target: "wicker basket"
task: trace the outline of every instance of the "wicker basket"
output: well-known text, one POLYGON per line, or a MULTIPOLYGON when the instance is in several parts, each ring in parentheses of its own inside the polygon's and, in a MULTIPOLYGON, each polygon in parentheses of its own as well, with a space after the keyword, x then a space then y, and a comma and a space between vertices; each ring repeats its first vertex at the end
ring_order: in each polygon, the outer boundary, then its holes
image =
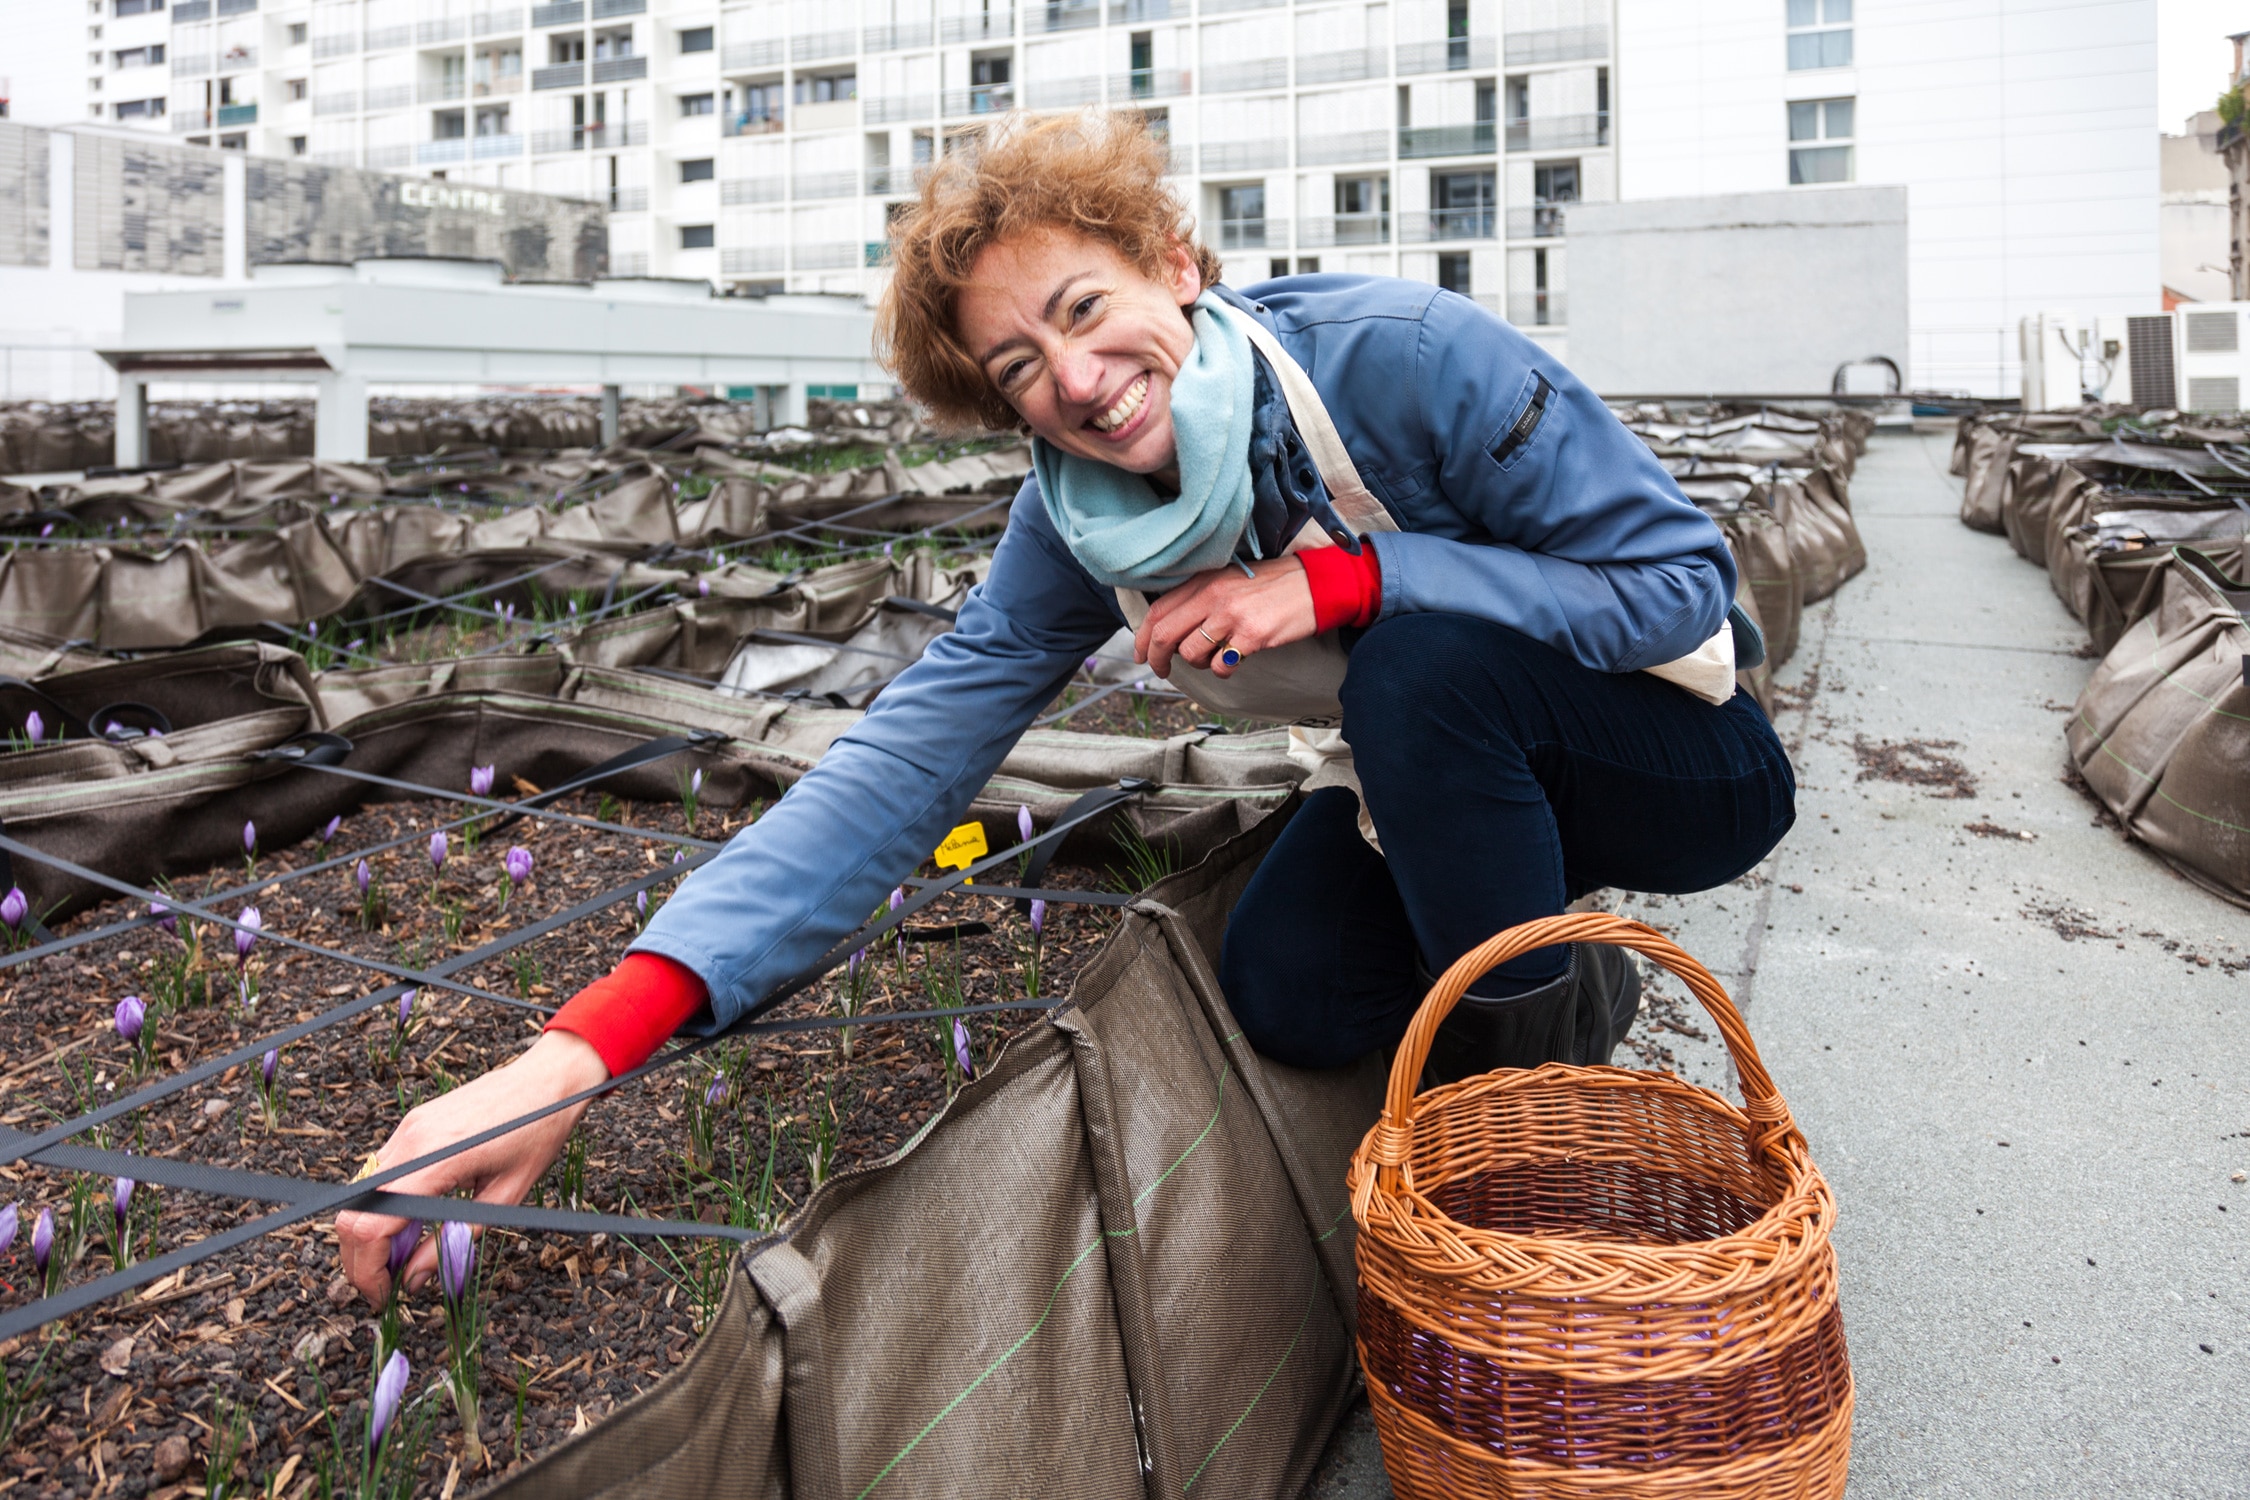
POLYGON ((1518 1497, 1835 1497, 1845 1490, 1853 1396, 1830 1241, 1834 1201, 1732 1002, 1706 969, 1653 929, 1603 913, 1536 920, 1495 937, 1454 963, 1425 999, 1394 1059, 1383 1115, 1352 1157, 1349 1181, 1358 1233, 1359 1351, 1392 1488, 1403 1500, 1518 1497), (1434 1032, 1470 983, 1490 968, 1543 945, 1608 942, 1636 949, 1683 979, 1719 1025, 1741 1080, 1745 1109, 1667 1074, 1558 1064, 1495 1071, 1414 1095, 1434 1032))

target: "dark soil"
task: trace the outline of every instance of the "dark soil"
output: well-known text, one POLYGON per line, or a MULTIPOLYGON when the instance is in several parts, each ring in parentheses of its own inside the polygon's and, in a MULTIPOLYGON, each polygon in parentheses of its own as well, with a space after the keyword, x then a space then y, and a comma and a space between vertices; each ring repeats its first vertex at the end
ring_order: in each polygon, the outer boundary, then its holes
POLYGON ((1855 737, 1854 754, 1860 765, 1857 781, 1879 780, 1927 788, 1933 796, 1948 799, 1974 799, 1978 793, 1975 778, 1960 761, 1943 752, 1960 748, 1959 742, 1948 740, 1919 740, 1870 742, 1863 737, 1855 737))

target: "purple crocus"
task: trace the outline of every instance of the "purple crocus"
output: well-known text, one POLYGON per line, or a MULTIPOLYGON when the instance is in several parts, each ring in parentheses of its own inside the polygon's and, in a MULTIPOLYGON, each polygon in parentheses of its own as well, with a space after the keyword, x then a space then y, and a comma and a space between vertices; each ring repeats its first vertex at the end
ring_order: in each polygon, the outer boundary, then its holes
POLYGON ((690 795, 699 796, 701 791, 704 779, 704 770, 699 767, 692 771, 690 782, 690 795))
POLYGON ((964 1082, 974 1079, 975 1069, 970 1052, 970 1039, 966 1028, 959 1016, 952 1020, 952 1034, 955 1056, 964 1082))
POLYGON ((35 1269, 43 1276, 46 1272, 54 1245, 54 1224, 51 1210, 43 1208, 34 1224, 30 1242, 35 1269))
POLYGON ((506 874, 513 885, 519 886, 530 878, 535 862, 532 852, 520 846, 512 846, 504 855, 504 866, 506 874))
POLYGON ((699 597, 708 597, 711 591, 708 579, 699 577, 697 581, 697 590, 699 597))
POLYGON ((449 843, 446 833, 441 829, 432 834, 428 848, 429 858, 433 868, 433 877, 441 871, 447 857, 449 843))
POLYGON ((704 1094, 704 1107, 714 1109, 723 1108, 731 1098, 731 1087, 727 1077, 723 1074, 715 1077, 704 1094))
POLYGON ((238 966, 245 966, 262 929, 262 917, 259 909, 253 906, 247 906, 238 914, 237 927, 233 934, 234 945, 238 956, 238 966))
POLYGON ((168 905, 161 902, 151 901, 149 905, 149 913, 154 922, 176 938, 178 934, 178 916, 168 905))
POLYGON ((115 1223, 120 1236, 125 1230, 136 1185, 134 1178, 119 1176, 115 1181, 113 1200, 115 1223))
POLYGON ((449 1302, 459 1302, 467 1290, 475 1268, 475 1243, 469 1225, 458 1221, 449 1221, 441 1225, 438 1235, 439 1275, 442 1293, 449 1302))
POLYGON ((319 832, 319 842, 324 846, 330 843, 340 829, 341 816, 333 816, 329 821, 319 832))
POLYGON ((9 928, 20 928, 29 910, 28 899, 19 888, 11 888, 5 897, 0 899, 0 922, 4 922, 9 928))
POLYGON ((17 1234, 19 1217, 18 1205, 12 1201, 4 1209, 0 1209, 0 1255, 5 1255, 12 1246, 17 1234))
POLYGON ((647 893, 645 889, 636 893, 635 904, 637 913, 645 918, 648 906, 647 893))
POLYGON ((398 1001, 397 1013, 399 1026, 403 1029, 409 1022, 412 1010, 418 996, 418 988, 409 988, 402 991, 398 1001))
POLYGON ((128 1043, 137 1042, 142 1032, 145 1020, 145 1005, 139 997, 129 995, 120 1000, 115 1007, 115 1028, 120 1039, 128 1043))
POLYGON ((488 765, 472 767, 469 782, 471 793, 479 797, 488 797, 494 788, 496 765, 488 765))
POLYGON ((367 895, 371 885, 372 877, 370 866, 366 858, 361 858, 355 866, 354 879, 359 894, 364 899, 367 895))
POLYGON ((273 1087, 278 1063, 278 1049, 269 1049, 261 1058, 260 1071, 262 1085, 269 1090, 273 1087))
POLYGON ((398 1412, 410 1379, 409 1361, 402 1350, 395 1350, 378 1376, 371 1398, 368 1434, 368 1445, 371 1451, 380 1447, 387 1431, 398 1412))
POLYGON ((257 848, 257 835, 254 821, 245 821, 242 832, 242 839, 243 849, 246 857, 254 856, 257 848))
POLYGON ((31 744, 38 744, 43 740, 45 728, 44 720, 38 711, 34 710, 27 715, 25 723, 26 737, 31 744))
POLYGON ((421 1220, 409 1220, 391 1239, 388 1250, 387 1267, 390 1276, 395 1279, 403 1269, 419 1242, 423 1226, 421 1220))
POLYGON ((1047 910, 1047 904, 1044 899, 1035 898, 1030 902, 1029 915, 1030 930, 1035 938, 1042 936, 1047 910))

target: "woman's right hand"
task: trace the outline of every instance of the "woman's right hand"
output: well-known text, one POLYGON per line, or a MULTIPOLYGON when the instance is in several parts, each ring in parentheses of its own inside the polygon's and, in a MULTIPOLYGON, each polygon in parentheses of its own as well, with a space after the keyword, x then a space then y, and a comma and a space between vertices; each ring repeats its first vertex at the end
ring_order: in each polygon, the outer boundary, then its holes
MULTIPOLYGON (((412 1160, 606 1081, 610 1072, 592 1045, 570 1031, 548 1030, 518 1058, 412 1110, 376 1155, 379 1167, 412 1160)), ((391 1192, 443 1196, 466 1187, 480 1201, 519 1204, 556 1158, 587 1107, 588 1100, 383 1185, 391 1192)), ((390 1290, 388 1263, 391 1240, 408 1221, 393 1215, 356 1211, 338 1214, 337 1229, 342 1273, 370 1304, 380 1305, 390 1290)), ((426 1235, 401 1273, 408 1289, 419 1288, 437 1269, 436 1239, 426 1235)))

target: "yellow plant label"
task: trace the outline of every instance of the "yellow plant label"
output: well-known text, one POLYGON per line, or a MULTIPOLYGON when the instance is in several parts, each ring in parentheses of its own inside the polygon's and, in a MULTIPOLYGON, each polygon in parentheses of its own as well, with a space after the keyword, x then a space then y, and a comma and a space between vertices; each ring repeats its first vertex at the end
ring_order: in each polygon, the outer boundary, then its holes
POLYGON ((981 822, 970 822, 958 826, 952 830, 937 848, 933 856, 936 863, 943 868, 965 869, 988 854, 989 848, 981 822))

